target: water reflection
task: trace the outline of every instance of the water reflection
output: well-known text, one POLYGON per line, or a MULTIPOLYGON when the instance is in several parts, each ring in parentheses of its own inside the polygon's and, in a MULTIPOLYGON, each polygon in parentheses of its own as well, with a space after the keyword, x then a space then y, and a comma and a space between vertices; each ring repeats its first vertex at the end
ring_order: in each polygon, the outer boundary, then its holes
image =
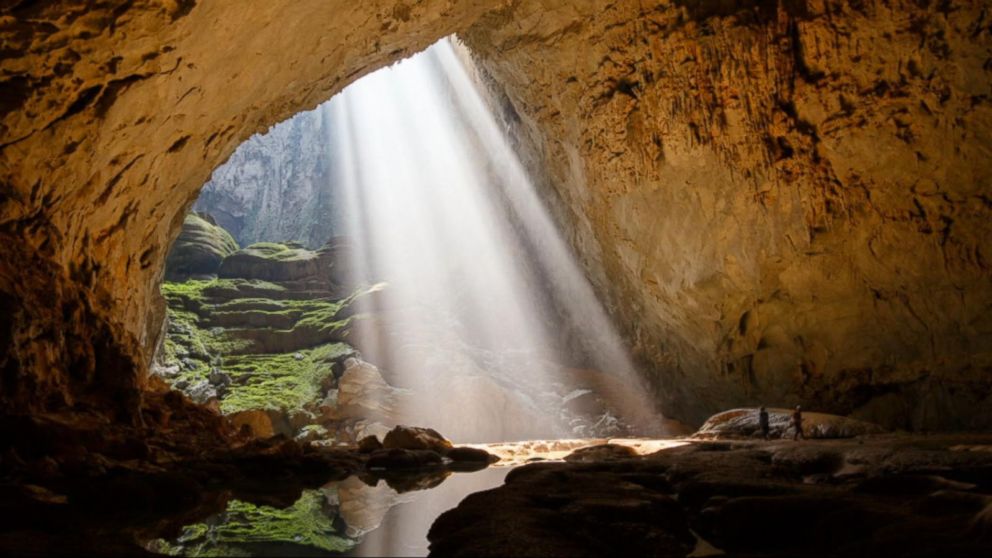
POLYGON ((509 468, 490 468, 473 473, 455 473, 441 472, 429 477, 396 477, 380 481, 354 476, 342 481, 331 482, 317 489, 306 490, 292 506, 282 509, 234 500, 229 502, 225 511, 183 528, 179 536, 170 540, 159 539, 150 543, 147 549, 163 554, 183 556, 425 556, 428 551, 427 533, 434 520, 443 512, 454 507, 468 494, 500 486, 509 468))

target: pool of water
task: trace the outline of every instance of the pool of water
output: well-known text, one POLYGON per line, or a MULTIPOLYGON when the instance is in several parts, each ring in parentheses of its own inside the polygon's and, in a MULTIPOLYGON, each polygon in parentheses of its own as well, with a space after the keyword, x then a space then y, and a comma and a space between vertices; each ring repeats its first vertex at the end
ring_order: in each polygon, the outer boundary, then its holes
POLYGON ((467 495, 501 485, 510 468, 490 468, 470 473, 439 473, 434 476, 385 480, 364 480, 356 476, 340 481, 331 482, 317 489, 305 490, 294 504, 283 509, 231 500, 224 511, 197 523, 185 526, 177 538, 152 540, 145 547, 154 552, 180 556, 214 556, 223 555, 258 556, 426 556, 428 552, 427 534, 434 520, 445 511, 453 508, 467 495))

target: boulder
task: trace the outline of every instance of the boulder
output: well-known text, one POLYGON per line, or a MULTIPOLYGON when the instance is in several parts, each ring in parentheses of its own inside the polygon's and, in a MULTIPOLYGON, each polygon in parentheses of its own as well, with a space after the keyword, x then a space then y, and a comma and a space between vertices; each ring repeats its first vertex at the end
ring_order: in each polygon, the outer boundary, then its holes
POLYGON ((628 459, 637 457, 637 453, 632 447, 610 443, 577 449, 563 459, 569 462, 590 462, 613 461, 620 459, 628 459))
MULTIPOLYGON (((850 438, 856 436, 885 433, 881 426, 868 422, 837 415, 803 411, 803 427, 806 438, 850 438)), ((758 419, 759 410, 755 408, 741 408, 723 412, 710 417, 696 433, 695 436, 709 438, 738 437, 753 437, 760 434, 758 419)), ((793 410, 784 408, 768 408, 770 433, 771 438, 779 438, 792 435, 793 430, 790 424, 793 410)))
POLYGON ((383 449, 382 444, 376 436, 366 436, 358 441, 358 451, 361 453, 371 453, 383 449))
POLYGON ((463 446, 449 449, 445 456, 455 462, 475 462, 488 464, 498 462, 500 458, 482 449, 463 446))
POLYGON ((330 286, 329 273, 330 262, 323 258, 316 252, 307 249, 296 243, 282 243, 260 242, 242 249, 224 258, 217 271, 219 277, 226 278, 254 279, 279 282, 307 280, 324 280, 330 286))
POLYGON ((427 428, 398 425, 387 433, 383 441, 383 447, 387 449, 422 450, 429 450, 444 454, 452 448, 452 443, 433 429, 427 428))
POLYGON ((181 279, 196 275, 209 275, 216 274, 223 260, 238 250, 238 245, 228 232, 215 224, 210 216, 206 214, 189 213, 184 220, 183 228, 168 254, 166 262, 166 276, 170 279, 181 279))

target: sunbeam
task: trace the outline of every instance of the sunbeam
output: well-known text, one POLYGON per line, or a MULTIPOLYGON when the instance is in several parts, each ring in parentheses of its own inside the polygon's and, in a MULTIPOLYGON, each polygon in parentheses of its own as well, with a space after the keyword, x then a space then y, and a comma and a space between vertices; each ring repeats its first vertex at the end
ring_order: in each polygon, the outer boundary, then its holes
POLYGON ((354 246, 351 265, 356 281, 388 283, 376 304, 378 318, 355 326, 361 349, 381 365, 394 383, 432 396, 409 401, 399 414, 405 422, 429 425, 460 441, 491 441, 583 435, 660 434, 662 427, 621 340, 538 195, 533 184, 470 73, 470 57, 453 39, 445 39, 412 58, 360 79, 322 107, 331 122, 333 159, 338 162, 337 185, 343 192, 348 234, 354 246), (577 397, 599 378, 602 387, 596 394, 608 403, 594 419, 582 423, 545 396, 549 393, 577 397), (494 397, 509 392, 513 397, 494 397))

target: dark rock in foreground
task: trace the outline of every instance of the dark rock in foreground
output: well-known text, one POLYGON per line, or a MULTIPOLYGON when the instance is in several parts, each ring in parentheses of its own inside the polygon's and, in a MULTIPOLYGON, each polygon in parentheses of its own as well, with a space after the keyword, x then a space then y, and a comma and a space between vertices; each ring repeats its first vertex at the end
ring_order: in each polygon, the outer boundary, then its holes
POLYGON ((432 556, 684 556, 706 544, 730 556, 794 557, 815 556, 904 556, 925 557, 992 556, 992 436, 888 436, 847 440, 788 442, 694 442, 647 456, 619 459, 609 445, 590 448, 572 455, 584 456, 583 462, 531 464, 511 471, 503 487, 471 495, 437 519, 428 534, 432 556))
POLYGON ((454 447, 445 454, 446 457, 455 462, 471 462, 484 463, 488 464, 498 462, 499 458, 482 449, 469 447, 454 447))

